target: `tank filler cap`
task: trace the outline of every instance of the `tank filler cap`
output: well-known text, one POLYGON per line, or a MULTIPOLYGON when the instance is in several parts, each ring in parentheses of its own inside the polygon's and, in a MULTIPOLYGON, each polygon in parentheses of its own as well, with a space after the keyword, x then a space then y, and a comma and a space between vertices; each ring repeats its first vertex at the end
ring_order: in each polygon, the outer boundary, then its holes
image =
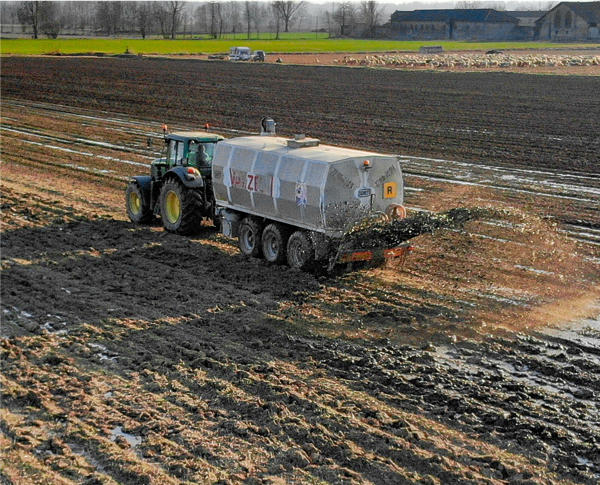
POLYGON ((295 135, 293 139, 288 139, 287 142, 288 147, 293 148, 299 148, 319 146, 320 140, 315 138, 310 138, 303 135, 295 135))
POLYGON ((264 117, 261 121, 261 136, 275 136, 276 132, 276 123, 272 118, 268 117, 264 117))

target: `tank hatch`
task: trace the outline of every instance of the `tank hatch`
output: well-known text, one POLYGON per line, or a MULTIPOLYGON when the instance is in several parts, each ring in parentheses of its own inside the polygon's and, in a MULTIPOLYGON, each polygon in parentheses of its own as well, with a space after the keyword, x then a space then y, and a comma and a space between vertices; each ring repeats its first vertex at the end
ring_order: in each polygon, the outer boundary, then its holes
POLYGON ((319 146, 320 140, 315 138, 310 138, 303 134, 296 134, 293 139, 289 139, 287 142, 288 147, 293 148, 299 148, 319 146))

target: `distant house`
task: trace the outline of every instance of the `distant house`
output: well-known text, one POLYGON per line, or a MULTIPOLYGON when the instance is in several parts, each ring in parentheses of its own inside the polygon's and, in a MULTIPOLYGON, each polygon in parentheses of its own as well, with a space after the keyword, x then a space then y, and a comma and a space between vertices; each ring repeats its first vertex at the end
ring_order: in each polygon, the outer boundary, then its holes
POLYGON ((464 40, 510 40, 523 37, 519 32, 519 20, 510 14, 492 9, 444 9, 442 10, 417 10, 410 12, 395 11, 391 17, 391 29, 393 37, 406 40, 436 40, 441 39, 464 40))
POLYGON ((536 21, 536 38, 542 40, 571 41, 600 40, 599 26, 600 24, 600 1, 594 2, 562 2, 550 10, 536 21))

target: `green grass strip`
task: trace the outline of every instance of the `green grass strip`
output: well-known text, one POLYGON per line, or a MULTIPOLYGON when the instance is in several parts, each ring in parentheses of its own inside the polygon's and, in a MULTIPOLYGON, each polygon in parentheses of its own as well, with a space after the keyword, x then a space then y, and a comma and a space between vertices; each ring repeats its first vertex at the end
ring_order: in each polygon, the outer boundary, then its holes
MULTIPOLYGON (((135 39, 86 38, 70 39, 2 39, 0 43, 0 54, 24 55, 91 53, 121 54, 127 52, 138 54, 196 54, 227 53, 232 46, 241 45, 256 49, 264 49, 267 53, 324 52, 372 52, 395 51, 416 51, 423 45, 441 45, 446 51, 507 49, 600 47, 600 44, 565 44, 542 42, 467 42, 445 41, 407 41, 348 39, 303 39, 299 37, 279 40, 269 40, 225 39, 213 40, 199 39, 195 40, 135 39)), ((304 35, 315 35, 308 33, 304 35)))

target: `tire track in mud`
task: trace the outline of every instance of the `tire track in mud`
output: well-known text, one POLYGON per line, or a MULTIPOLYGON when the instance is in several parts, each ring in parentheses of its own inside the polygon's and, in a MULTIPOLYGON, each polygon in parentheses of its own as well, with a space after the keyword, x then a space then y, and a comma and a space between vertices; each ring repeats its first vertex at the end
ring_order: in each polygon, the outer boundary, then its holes
MULTIPOLYGON (((546 197, 572 201, 578 204, 587 206, 588 211, 599 204, 598 199, 592 198, 600 189, 594 177, 575 173, 565 175, 571 182, 559 182, 564 175, 549 171, 514 169, 514 173, 520 174, 519 178, 513 175, 513 169, 492 166, 488 167, 462 162, 404 156, 405 172, 409 181, 419 180, 439 182, 443 184, 490 188, 504 191, 509 196, 517 195, 546 197), (521 180, 522 175, 529 176, 528 180, 521 180), (583 196, 589 194, 588 198, 583 196)), ((99 146, 108 144, 113 150, 119 148, 110 140, 106 141, 88 140, 79 137, 67 138, 53 134, 45 134, 41 128, 20 129, 20 127, 17 131, 35 136, 48 137, 56 142, 62 140, 71 145, 85 146, 88 142, 99 146)), ((119 164, 144 166, 144 164, 122 159, 118 151, 112 156, 91 153, 70 148, 56 146, 56 149, 84 156, 91 156, 119 164)), ((582 242, 596 244, 595 240, 585 228, 578 229, 572 225, 568 233, 582 242)), ((108 123, 115 123, 122 118, 105 118, 108 123)), ((34 110, 39 109, 39 105, 31 104, 30 109, 34 110)), ((127 123, 138 123, 143 126, 143 121, 127 121, 127 123)), ((25 143, 38 143, 32 141, 20 140, 25 143)), ((99 121, 104 119, 96 115, 95 119, 99 121)), ((89 170, 84 167, 74 167, 81 170, 89 170)), ((126 170, 127 173, 133 174, 135 170, 126 170)), ((71 112, 62 112, 61 115, 69 115, 71 112)), ((122 133, 126 133, 129 128, 123 128, 122 133)), ((93 166, 94 161, 85 162, 93 166)), ((127 153, 130 147, 123 147, 127 153)), ((131 148, 142 153, 141 149, 131 148)), ((414 206, 420 210, 424 207, 414 206)), ((44 105, 44 109, 49 109, 44 105)))
MULTIPOLYGON (((265 447, 261 473, 296 477, 298 462, 313 476, 335 480, 345 475, 339 468, 347 469, 356 480, 405 481, 430 475, 444 481, 467 481, 466 469, 474 469, 471 480, 479 481, 518 477, 523 470, 485 452, 448 448, 432 438, 437 433, 466 433, 477 443, 484 442, 533 461, 528 473, 534 478, 540 466, 563 477, 591 484, 599 471, 591 465, 596 458, 598 393, 593 366, 576 375, 537 357, 550 346, 542 339, 491 338, 490 343, 471 341, 455 346, 453 359, 469 359, 466 367, 437 356, 433 347, 357 344, 330 339, 293 336, 276 310, 282 299, 297 303, 305 300, 306 288, 322 289, 312 276, 222 254, 196 242, 143 229, 131 232, 129 224, 102 222, 6 233, 7 260, 24 252, 40 261, 26 266, 12 265, 3 277, 11 279, 10 292, 3 295, 3 305, 26 309, 37 318, 44 315, 51 300, 62 318, 48 327, 52 332, 66 330, 60 354, 77 362, 77 372, 89 375, 106 368, 127 380, 142 367, 155 375, 144 386, 154 399, 167 398, 177 419, 164 429, 145 425, 139 414, 149 413, 150 421, 158 419, 157 413, 113 398, 106 411, 112 427, 126 425, 126 431, 143 439, 137 449, 143 454, 168 448, 153 446, 155 432, 167 440, 166 447, 192 449, 215 467, 232 466, 236 459, 224 460, 198 447, 195 437, 182 436, 181 428, 200 426, 194 417, 196 401, 219 413, 210 422, 218 422, 217 436, 232 436, 240 456, 249 447, 265 447), (517 378, 517 372, 498 372, 495 361, 561 379, 568 379, 571 394, 549 392, 517 378), (342 386, 346 391, 325 399, 317 386, 342 386), (427 417, 433 430, 415 425, 407 414, 427 417), (238 280, 234 287, 222 265, 233 263, 238 280), (315 382, 298 379, 305 371, 319 375, 315 382), (179 284, 168 290, 161 282, 176 278, 179 284), (197 372, 211 375, 200 384, 195 381, 197 372), (79 252, 91 243, 96 255, 79 252), (131 331, 124 323, 133 317, 137 323, 131 331), (180 295, 180 287, 190 288, 191 295, 180 295), (198 316, 181 316, 184 307, 198 316), (276 441, 267 446, 260 441, 266 437, 276 441), (161 292, 147 295, 149 287, 161 292)), ((170 462, 171 453, 160 468, 182 479, 197 469, 170 462)), ((104 465, 112 463, 101 447, 95 447, 93 458, 104 465)), ((3 316, 19 326, 30 318, 9 312, 3 316)), ((61 402, 64 409, 78 409, 67 391, 61 402)), ((21 363, 6 375, 18 381, 21 363)), ((196 455, 182 452, 180 460, 193 460, 196 455)), ((60 381, 61 368, 50 371, 60 381)), ((117 481, 129 475, 114 471, 117 481)), ((583 370, 583 364, 575 359, 572 364, 583 370)), ((99 428, 100 424, 92 419, 88 425, 99 428)))

